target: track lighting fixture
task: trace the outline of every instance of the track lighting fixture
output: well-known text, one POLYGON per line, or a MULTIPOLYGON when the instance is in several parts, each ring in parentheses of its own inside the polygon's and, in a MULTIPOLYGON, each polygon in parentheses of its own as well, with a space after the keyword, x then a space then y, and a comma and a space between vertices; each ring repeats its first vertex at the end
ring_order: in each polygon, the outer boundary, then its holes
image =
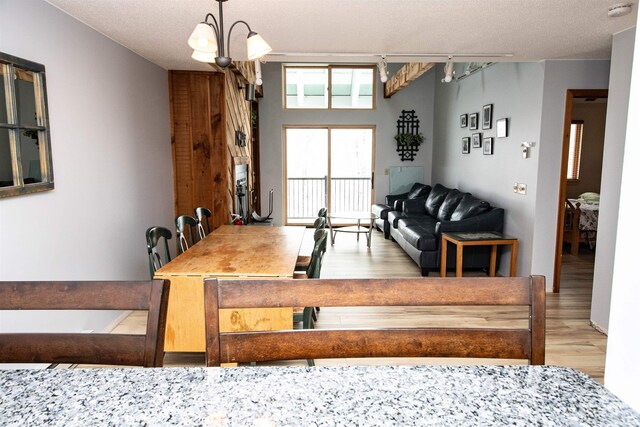
POLYGON ((453 57, 450 55, 444 67, 444 71, 445 75, 443 79, 441 81, 445 83, 448 83, 452 81, 455 74, 454 67, 453 57))
POLYGON ((387 61, 385 55, 382 55, 380 60, 378 64, 379 76, 380 74, 380 80, 382 83, 386 83, 388 79, 387 61))

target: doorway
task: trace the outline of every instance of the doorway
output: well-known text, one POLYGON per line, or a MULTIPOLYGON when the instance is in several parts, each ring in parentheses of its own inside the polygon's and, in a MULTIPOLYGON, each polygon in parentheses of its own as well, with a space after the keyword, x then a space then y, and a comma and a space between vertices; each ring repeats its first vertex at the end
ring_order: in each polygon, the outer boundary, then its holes
POLYGON ((597 230, 598 204, 602 171, 602 158, 608 90, 567 90, 560 178, 555 261, 554 266, 554 292, 559 292, 563 259, 567 256, 579 256, 580 251, 586 251, 588 257, 596 250, 597 230))
POLYGON ((374 172, 375 126, 284 126, 285 144, 284 151, 285 175, 285 212, 286 224, 312 224, 320 208, 325 207, 331 212, 369 212, 374 196, 374 172))

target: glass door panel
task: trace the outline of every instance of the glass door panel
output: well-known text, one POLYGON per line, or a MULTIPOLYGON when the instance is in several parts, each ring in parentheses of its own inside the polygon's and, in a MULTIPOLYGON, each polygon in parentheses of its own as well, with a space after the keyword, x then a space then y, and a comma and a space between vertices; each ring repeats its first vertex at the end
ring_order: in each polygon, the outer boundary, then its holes
POLYGON ((373 128, 357 128, 353 129, 339 128, 333 128, 330 132, 331 143, 330 168, 330 212, 370 212, 372 201, 373 146, 373 128))
POLYGON ((285 132, 286 168, 286 187, 287 223, 306 223, 313 222, 320 208, 327 206, 328 177, 329 173, 328 168, 328 128, 287 128, 285 132))

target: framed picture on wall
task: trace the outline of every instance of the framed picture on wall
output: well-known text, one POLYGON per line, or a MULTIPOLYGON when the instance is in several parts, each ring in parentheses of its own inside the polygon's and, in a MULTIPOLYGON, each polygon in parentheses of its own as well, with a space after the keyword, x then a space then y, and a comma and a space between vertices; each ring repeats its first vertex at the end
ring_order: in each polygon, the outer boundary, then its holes
POLYGON ((475 148, 480 148, 481 146, 482 133, 475 133, 473 134, 472 135, 472 147, 475 148))
POLYGON ((485 137, 483 141, 483 154, 486 155, 492 155, 493 153, 493 137, 485 137))
POLYGON ((462 153, 465 154, 466 154, 470 153, 470 138, 468 137, 463 137, 462 140, 462 153))
POLYGON ((503 118, 496 121, 496 137, 499 138, 503 138, 508 136, 508 118, 503 118))
POLYGON ((462 114, 460 117, 460 126, 461 128, 465 128, 467 127, 467 123, 468 115, 466 114, 462 114))
POLYGON ((478 128, 478 118, 479 114, 477 113, 473 113, 469 115, 469 129, 472 130, 477 130, 478 128))
POLYGON ((491 129, 492 117, 492 104, 488 104, 488 105, 483 106, 482 113, 482 129, 491 129))

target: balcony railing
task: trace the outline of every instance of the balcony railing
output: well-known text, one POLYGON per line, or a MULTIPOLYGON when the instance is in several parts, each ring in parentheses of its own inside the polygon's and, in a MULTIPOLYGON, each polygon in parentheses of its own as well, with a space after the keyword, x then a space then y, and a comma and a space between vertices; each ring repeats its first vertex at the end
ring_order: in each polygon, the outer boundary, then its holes
POLYGON ((311 219, 316 217, 319 209, 323 207, 329 207, 331 211, 336 212, 352 211, 369 212, 371 205, 371 178, 340 177, 331 179, 331 206, 327 204, 328 180, 326 176, 318 178, 288 178, 287 210, 289 219, 311 219))

